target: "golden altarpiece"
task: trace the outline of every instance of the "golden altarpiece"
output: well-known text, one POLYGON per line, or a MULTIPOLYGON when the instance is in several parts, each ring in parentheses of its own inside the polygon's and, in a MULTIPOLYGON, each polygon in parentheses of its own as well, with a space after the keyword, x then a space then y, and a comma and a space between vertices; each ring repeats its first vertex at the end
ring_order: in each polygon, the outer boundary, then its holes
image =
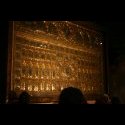
POLYGON ((66 21, 13 21, 11 31, 11 46, 9 50, 10 57, 9 60, 9 70, 10 74, 9 77, 8 90, 15 91, 18 95, 24 90, 28 92, 31 96, 33 102, 47 102, 58 101, 59 93, 65 88, 71 86, 79 88, 83 92, 87 98, 91 97, 91 98, 97 95, 104 93, 104 76, 103 53, 103 39, 101 33, 93 29, 88 28, 84 25, 83 27, 72 22, 66 21))

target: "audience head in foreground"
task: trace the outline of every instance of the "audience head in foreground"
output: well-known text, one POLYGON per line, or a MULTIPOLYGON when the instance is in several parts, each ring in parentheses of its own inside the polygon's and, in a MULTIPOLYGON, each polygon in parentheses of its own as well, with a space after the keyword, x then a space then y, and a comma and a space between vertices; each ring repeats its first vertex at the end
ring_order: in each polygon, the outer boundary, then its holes
POLYGON ((21 93, 19 97, 19 104, 29 104, 30 102, 30 95, 25 91, 21 93))
POLYGON ((84 96, 82 92, 77 88, 72 87, 68 87, 68 88, 63 89, 60 95, 59 100, 59 104, 87 104, 84 96))

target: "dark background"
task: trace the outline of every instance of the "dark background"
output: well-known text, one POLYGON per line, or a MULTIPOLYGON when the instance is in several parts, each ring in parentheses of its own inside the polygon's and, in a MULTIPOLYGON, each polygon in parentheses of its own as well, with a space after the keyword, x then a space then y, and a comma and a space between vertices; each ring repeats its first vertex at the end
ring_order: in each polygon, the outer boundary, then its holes
MULTIPOLYGON (((124 84, 125 78, 125 30, 125 21, 94 21, 94 23, 95 23, 101 27, 101 31, 104 33, 105 39, 105 50, 106 64, 107 66, 105 72, 106 70, 107 81, 106 79, 107 84, 107 88, 110 95, 113 96, 117 96, 121 99, 122 103, 125 103, 125 82, 124 84)), ((0 33, 1 37, 0 42, 0 103, 4 103, 5 101, 6 90, 7 74, 7 62, 8 54, 7 56, 8 50, 8 36, 9 26, 8 21, 1 21, 0 24, 0 33)))
POLYGON ((6 91, 7 75, 7 66, 8 50, 8 37, 9 25, 8 21, 0 21, 0 103, 5 103, 6 91))
POLYGON ((124 102, 125 104, 125 21, 111 21, 99 22, 97 21, 96 23, 101 26, 103 31, 105 32, 106 40, 105 39, 107 52, 106 54, 108 66, 107 73, 108 82, 109 92, 112 96, 118 96, 123 104, 124 102))

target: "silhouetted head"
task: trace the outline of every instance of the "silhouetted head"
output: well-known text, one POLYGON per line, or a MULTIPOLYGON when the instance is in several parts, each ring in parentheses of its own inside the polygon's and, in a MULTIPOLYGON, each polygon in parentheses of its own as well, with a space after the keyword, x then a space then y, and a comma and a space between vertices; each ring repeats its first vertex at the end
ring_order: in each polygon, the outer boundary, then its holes
POLYGON ((103 98, 98 98, 96 99, 96 103, 94 104, 105 104, 104 98, 102 97, 103 98))
POLYGON ((16 103, 17 97, 17 95, 15 91, 10 91, 8 95, 8 104, 12 104, 16 103))
POLYGON ((112 97, 111 102, 113 104, 121 104, 120 99, 117 97, 112 97))
POLYGON ((59 100, 59 104, 86 104, 86 101, 83 94, 82 93, 78 88, 69 87, 64 89, 63 89, 60 95, 59 100))
POLYGON ((19 103, 22 104, 29 104, 30 102, 30 95, 25 91, 21 93, 19 97, 19 103))
POLYGON ((96 99, 96 103, 94 104, 110 104, 111 103, 108 95, 106 94, 102 95, 100 97, 96 99))

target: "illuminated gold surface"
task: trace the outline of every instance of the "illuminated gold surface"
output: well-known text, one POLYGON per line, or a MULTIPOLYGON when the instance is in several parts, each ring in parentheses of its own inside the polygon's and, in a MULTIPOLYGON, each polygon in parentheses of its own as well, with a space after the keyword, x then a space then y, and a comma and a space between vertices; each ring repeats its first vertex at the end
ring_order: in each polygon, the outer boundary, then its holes
POLYGON ((13 89, 18 93, 24 90, 28 91, 32 96, 39 96, 39 97, 51 95, 51 96, 58 95, 64 87, 73 86, 79 88, 86 94, 99 94, 103 93, 103 55, 102 50, 103 40, 101 34, 93 30, 86 29, 85 27, 81 27, 70 22, 66 21, 34 21, 30 22, 26 21, 18 21, 14 22, 14 26, 15 30, 13 45, 14 50, 13 53, 13 75, 12 79, 13 83, 13 89))

